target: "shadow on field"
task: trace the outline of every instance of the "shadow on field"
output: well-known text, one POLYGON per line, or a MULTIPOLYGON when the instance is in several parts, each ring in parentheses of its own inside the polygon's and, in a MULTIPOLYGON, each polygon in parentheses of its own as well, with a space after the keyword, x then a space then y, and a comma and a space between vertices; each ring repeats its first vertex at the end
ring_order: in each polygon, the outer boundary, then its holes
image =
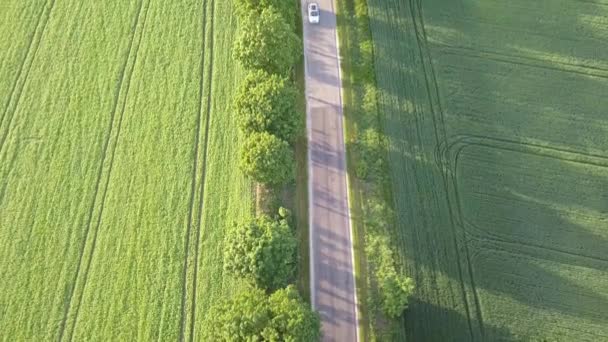
MULTIPOLYGON (((421 301, 417 299, 413 299, 410 303, 410 307, 413 306, 433 316, 439 322, 448 322, 450 327, 442 328, 439 333, 435 332, 431 334, 427 331, 408 331, 408 335, 416 336, 417 341, 467 341, 476 339, 470 333, 468 327, 469 323, 467 317, 456 311, 427 302, 421 301)), ((487 325, 485 326, 486 336, 486 340, 499 341, 511 341, 516 339, 511 333, 508 328, 487 325)), ((409 308, 406 312, 406 317, 414 314, 409 308)))
MULTIPOLYGON (((549 325, 554 321, 542 316, 554 313, 580 318, 599 326, 608 319, 608 296, 586 282, 594 279, 578 279, 574 273, 577 266, 608 276, 608 264, 604 260, 576 256, 578 248, 583 255, 587 245, 608 246, 608 240, 569 220, 556 208, 580 205, 581 201, 553 198, 553 202, 533 201, 523 205, 519 212, 506 208, 499 214, 507 220, 521 218, 521 230, 563 228, 572 234, 570 239, 559 240, 571 247, 568 252, 548 251, 545 256, 521 257, 503 244, 492 244, 491 248, 502 249, 503 259, 482 258, 475 249, 480 244, 472 242, 466 248, 464 241, 472 239, 461 227, 454 180, 448 177, 452 173, 438 164, 437 146, 456 135, 475 134, 596 153, 608 150, 608 124, 605 117, 605 105, 598 106, 608 92, 608 81, 604 78, 570 71, 563 63, 601 57, 599 63, 582 66, 588 70, 608 64, 608 54, 600 56, 592 42, 599 37, 579 24, 580 17, 563 15, 578 30, 574 36, 564 24, 546 36, 535 34, 543 25, 530 28, 527 37, 521 25, 531 24, 520 6, 509 7, 507 2, 501 2, 503 29, 508 31, 508 18, 519 18, 518 34, 493 37, 522 58, 514 59, 498 50, 500 60, 488 61, 475 50, 466 58, 447 54, 436 57, 433 53, 445 52, 437 43, 448 39, 434 36, 426 47, 418 45, 409 7, 417 1, 395 0, 389 3, 376 0, 369 0, 371 27, 374 34, 377 80, 385 133, 390 143, 388 151, 396 220, 394 244, 399 247, 401 260, 418 286, 405 319, 408 338, 415 341, 456 340, 515 340, 513 331, 526 331, 517 325, 549 325), (517 310, 507 307, 496 308, 473 297, 472 286, 481 292, 508 297, 518 303, 517 310), (509 327, 494 327, 483 321, 482 310, 502 313, 509 327), (534 226, 524 223, 526 216, 536 211, 546 213, 548 222, 534 226), (547 260, 565 265, 567 277, 548 267, 547 260), (553 56, 546 60, 538 59, 538 52, 553 56), (421 62, 425 55, 432 60, 434 66, 421 62), (518 312, 537 319, 527 321, 518 312), (571 40, 580 35, 586 37, 579 42, 571 40), (437 79, 432 78, 433 66, 437 79)), ((448 41, 454 45, 461 43, 491 44, 491 32, 497 32, 491 20, 477 22, 492 6, 474 11, 475 3, 450 2, 430 0, 424 2, 424 15, 441 7, 442 15, 423 18, 436 27, 435 32, 447 32, 463 41, 448 41), (450 27, 449 17, 465 16, 450 27)), ((608 177, 598 176, 571 180, 594 182, 598 191, 608 188, 608 177)), ((608 214, 608 200, 585 204, 588 210, 608 214)), ((543 254, 538 247, 529 247, 522 255, 543 254)), ((505 165, 498 153, 488 164, 505 165)), ((552 174, 543 174, 554 189, 560 190, 560 184, 551 183, 552 174)), ((552 16, 547 16, 548 27, 559 26, 552 16)), ((517 185, 519 174, 512 174, 510 182, 517 185)), ((516 229, 506 226, 503 233, 507 236, 516 229)), ((544 243, 543 231, 533 233, 544 243)), ((517 166, 521 161, 515 159, 507 162, 517 166)), ((488 231, 502 228, 493 226, 488 231)))

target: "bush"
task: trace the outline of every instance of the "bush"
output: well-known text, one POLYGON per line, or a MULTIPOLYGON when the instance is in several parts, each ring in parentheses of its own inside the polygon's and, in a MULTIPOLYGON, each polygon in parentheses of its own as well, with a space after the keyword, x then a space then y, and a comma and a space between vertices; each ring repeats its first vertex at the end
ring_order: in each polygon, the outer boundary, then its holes
POLYGON ((301 298, 294 287, 290 286, 285 289, 280 290, 269 296, 263 290, 255 288, 247 289, 237 293, 232 299, 222 301, 213 306, 207 316, 202 340, 207 341, 294 341, 311 342, 320 340, 320 319, 301 298))
POLYGON ((398 318, 408 306, 409 301, 409 297, 412 293, 414 289, 413 279, 393 272, 385 274, 380 273, 378 280, 380 289, 382 293, 382 305, 384 313, 391 318, 398 318))
POLYGON ((264 184, 277 186, 284 185, 290 182, 294 179, 294 169, 295 163, 293 153, 287 142, 267 132, 254 133, 249 136, 242 147, 240 166, 241 170, 248 176, 252 177, 256 181, 264 184))
POLYGON ((386 165, 385 160, 385 152, 384 141, 385 139, 382 134, 375 130, 370 128, 365 130, 357 139, 355 146, 359 157, 356 161, 356 176, 364 180, 382 180, 385 174, 385 169, 386 165))
POLYGON ((269 7, 263 9, 260 13, 252 12, 248 13, 244 18, 241 24, 240 31, 235 42, 234 49, 235 58, 246 68, 251 70, 256 69, 261 69, 269 73, 273 73, 282 75, 286 75, 290 72, 301 56, 302 52, 301 40, 296 34, 291 27, 274 7, 269 7))
POLYGON ((301 115, 296 109, 298 91, 293 84, 286 79, 277 75, 273 75, 261 70, 250 71, 238 89, 234 105, 240 129, 247 134, 266 131, 288 142, 293 142, 300 132, 300 120, 301 115))
POLYGON ((236 225, 229 233, 226 243, 227 247, 224 257, 224 267, 226 271, 252 281, 259 287, 269 290, 273 290, 285 286, 294 276, 296 261, 297 240, 288 224, 285 220, 274 220, 266 216, 261 216, 245 223, 236 225))

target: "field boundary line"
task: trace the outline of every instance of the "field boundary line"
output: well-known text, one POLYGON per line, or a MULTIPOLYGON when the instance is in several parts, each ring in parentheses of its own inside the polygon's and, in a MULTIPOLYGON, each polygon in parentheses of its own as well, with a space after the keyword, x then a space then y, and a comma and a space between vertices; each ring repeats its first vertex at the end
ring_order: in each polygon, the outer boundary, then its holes
POLYGON ((28 79, 31 68, 35 61, 42 40, 55 6, 56 0, 51 0, 46 2, 38 17, 35 29, 31 36, 25 56, 19 70, 1 117, 0 118, 0 153, 2 152, 5 142, 8 137, 12 123, 20 102, 22 94, 28 79), (8 116, 12 102, 14 104, 12 113, 8 116), (6 128, 4 128, 4 123, 7 116, 8 118, 6 128), (32 47, 34 49, 32 54, 32 47), (2 134, 5 130, 6 132, 2 134))
POLYGON ((150 5, 152 0, 141 0, 132 28, 132 36, 129 44, 127 57, 124 62, 116 89, 115 99, 108 130, 102 152, 101 162, 98 168, 98 174, 92 202, 89 211, 87 223, 79 255, 78 264, 69 293, 68 300, 64 308, 65 312, 60 326, 59 341, 64 340, 67 325, 70 320, 70 313, 75 305, 72 321, 67 340, 72 340, 88 278, 88 272, 91 266, 96 245, 99 228, 101 224, 105 201, 113 167, 114 158, 119 139, 132 77, 136 64, 140 45, 145 33, 145 26, 150 5), (85 262, 85 251, 88 244, 90 233, 95 215, 96 221, 88 257, 85 262), (83 275, 81 289, 76 304, 73 301, 79 282, 82 266, 86 263, 83 275), (107 176, 100 200, 100 207, 98 213, 94 215, 104 174, 107 176), (103 173, 109 149, 111 149, 107 171, 103 173), (115 125, 116 131, 113 147, 110 147, 115 125), (134 43, 140 26, 140 33, 133 53, 134 43), (116 123, 116 115, 120 106, 121 108, 118 117, 118 123, 116 123), (123 97, 123 85, 126 80, 126 86, 123 97), (144 1, 147 5, 144 11, 144 1), (140 24, 143 12, 143 20, 140 24))
POLYGON ((463 46, 456 46, 440 43, 435 43, 440 50, 447 54, 451 54, 455 55, 488 60, 492 61, 543 69, 574 74, 579 74, 585 76, 608 79, 608 69, 581 64, 560 62, 551 60, 544 60, 540 58, 531 57, 515 54, 510 54, 502 52, 472 48, 463 46), (554 66, 546 65, 540 63, 560 65, 562 68, 554 66))
POLYGON ((208 0, 203 7, 203 27, 200 88, 199 92, 200 98, 198 110, 199 114, 197 130, 197 154, 200 147, 200 137, 201 119, 205 119, 204 137, 202 148, 200 165, 198 165, 198 154, 193 171, 192 191, 193 191, 191 206, 189 212, 189 226, 187 230, 187 254, 184 260, 183 279, 182 307, 180 325, 180 341, 188 340, 194 341, 195 326, 198 267, 200 252, 200 242, 204 205, 209 137, 213 88, 214 37, 215 13, 215 0, 208 0), (200 166, 201 171, 198 194, 199 200, 197 208, 198 212, 195 214, 195 196, 197 170, 200 166), (188 317, 188 269, 192 268, 190 311, 188 317), (208 71, 205 75, 205 54, 208 50, 209 56, 208 71), (191 244, 194 244, 193 259, 193 265, 189 266, 191 244), (207 96, 204 98, 204 87, 207 83, 207 96), (189 241, 192 234, 195 234, 193 243, 189 241), (192 232, 192 227, 196 224, 195 232, 192 232), (186 336, 186 329, 188 329, 189 337, 186 336), (197 220, 193 219, 196 214, 197 220), (210 26, 207 32, 207 25, 210 26), (205 47, 208 41, 208 48, 205 47))
POLYGON ((180 341, 184 341, 185 337, 185 328, 187 324, 187 313, 188 283, 188 262, 190 255, 191 234, 193 223, 194 210, 197 187, 197 177, 199 166, 199 158, 200 138, 203 112, 202 107, 204 93, 205 67, 205 58, 206 30, 207 16, 206 16, 208 1, 203 1, 202 7, 201 50, 199 91, 199 102, 197 107, 198 118, 195 132, 194 147, 194 160, 191 179, 191 190, 187 223, 185 241, 185 256, 183 265, 182 276, 181 316, 180 323, 180 341))
MULTIPOLYGON (((432 59, 431 52, 428 46, 428 41, 423 16, 423 9, 421 0, 409 0, 409 5, 412 18, 412 22, 423 70, 424 77, 435 134, 435 139, 437 146, 442 145, 442 141, 447 141, 447 132, 445 126, 444 116, 439 89, 432 59)), ((450 188, 455 188, 454 184, 450 184, 450 178, 446 171, 451 166, 443 164, 449 160, 437 159, 435 161, 441 172, 445 194, 450 220, 450 226, 452 234, 452 241, 457 261, 457 266, 462 294, 462 298, 467 316, 467 322, 471 338, 474 339, 473 325, 464 275, 461 263, 461 254, 458 241, 457 228, 459 226, 455 220, 450 197, 450 188)), ((465 243, 464 248, 465 259, 474 301, 476 317, 478 322, 480 332, 482 337, 485 335, 480 303, 477 292, 468 248, 465 243)))

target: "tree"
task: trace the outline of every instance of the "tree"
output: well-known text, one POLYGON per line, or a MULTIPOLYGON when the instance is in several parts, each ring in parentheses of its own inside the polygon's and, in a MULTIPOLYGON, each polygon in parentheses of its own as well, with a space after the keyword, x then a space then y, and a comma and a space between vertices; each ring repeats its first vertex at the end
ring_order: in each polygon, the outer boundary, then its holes
POLYGON ((320 321, 318 315, 310 309, 310 306, 302 300, 295 287, 291 286, 277 291, 270 296, 269 303, 273 318, 272 327, 275 334, 276 340, 291 341, 318 341, 320 338, 320 321))
POLYGON ((264 184, 277 186, 286 184, 293 180, 294 174, 294 157, 288 143, 269 133, 265 132, 259 133, 252 133, 246 140, 242 147, 240 166, 241 170, 256 181, 264 184))
POLYGON ((203 341, 260 341, 260 337, 265 329, 271 321, 271 312, 268 305, 267 296, 263 290, 255 288, 237 293, 232 299, 220 301, 209 310, 203 329, 203 341))
POLYGON ((232 299, 220 301, 209 310, 203 331, 203 341, 297 341, 307 342, 318 341, 320 337, 320 325, 319 318, 301 298, 293 286, 289 286, 285 289, 280 290, 269 296, 263 290, 256 288, 249 288, 237 293, 232 299))
POLYGON ((294 85, 285 78, 259 70, 250 72, 241 84, 237 92, 234 105, 239 125, 242 131, 247 133, 267 131, 288 142, 293 142, 300 131, 300 119, 301 115, 296 109, 298 92, 294 85))
POLYGON ((235 6, 240 17, 243 18, 252 13, 259 15, 264 8, 273 7, 280 13, 287 23, 291 25, 295 25, 295 15, 297 11, 295 6, 296 2, 287 0, 234 0, 235 6))
POLYGON ((302 53, 301 40, 286 22, 279 12, 273 7, 268 7, 263 9, 260 13, 250 12, 242 21, 239 33, 235 41, 234 50, 235 58, 246 68, 251 70, 256 69, 262 69, 269 73, 287 75, 294 65, 296 64, 302 53))
POLYGON ((252 281, 260 288, 272 290, 285 286, 292 279, 295 272, 297 241, 290 227, 284 219, 274 220, 267 216, 263 215, 246 222, 235 226, 228 234, 224 259, 224 266, 225 270, 236 275, 252 281))

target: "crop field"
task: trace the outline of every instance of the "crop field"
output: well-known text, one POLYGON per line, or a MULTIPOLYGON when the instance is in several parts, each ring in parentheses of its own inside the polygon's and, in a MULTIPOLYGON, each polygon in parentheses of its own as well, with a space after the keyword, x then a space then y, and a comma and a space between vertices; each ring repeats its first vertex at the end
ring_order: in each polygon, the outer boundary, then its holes
POLYGON ((0 5, 0 275, 0 340, 170 340, 198 338, 208 306, 240 285, 222 275, 223 230, 235 220, 252 214, 251 186, 236 167, 240 137, 230 110, 232 94, 241 75, 230 54, 236 24, 230 1, 154 0, 86 2, 75 0, 7 0, 0 5))
POLYGON ((405 317, 405 334, 413 341, 513 340, 608 341, 608 106, 608 6, 608 2, 579 0, 466 0, 368 0, 371 30, 374 38, 375 68, 385 135, 389 142, 389 168, 398 223, 393 234, 404 266, 418 286, 405 317))

